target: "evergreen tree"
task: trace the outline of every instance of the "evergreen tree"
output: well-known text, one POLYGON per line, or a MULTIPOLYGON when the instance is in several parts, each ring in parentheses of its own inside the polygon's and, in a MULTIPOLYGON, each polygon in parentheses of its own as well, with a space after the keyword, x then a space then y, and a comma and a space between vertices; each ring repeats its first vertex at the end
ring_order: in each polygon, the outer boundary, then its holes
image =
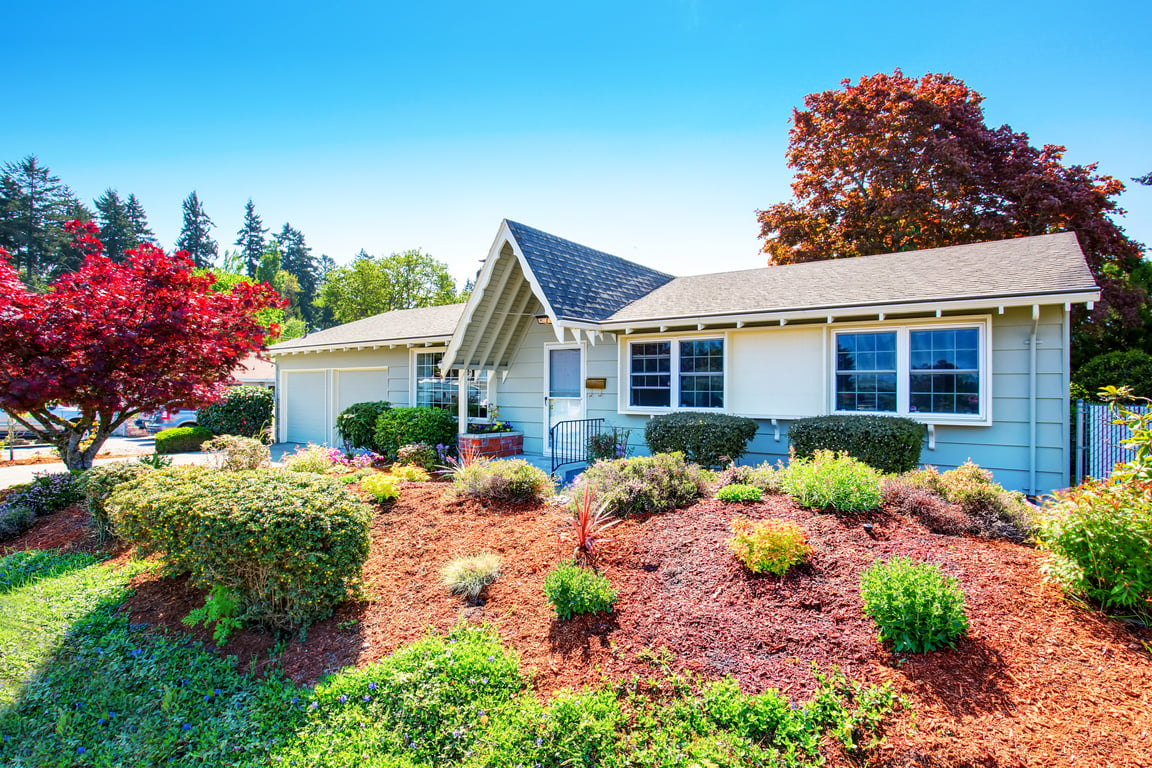
POLYGON ((183 203, 183 225, 176 244, 176 249, 186 251, 197 267, 201 268, 211 266, 217 255, 217 243, 210 236, 210 231, 214 224, 205 212, 196 192, 194 190, 183 203))
POLYGON ((60 248, 71 240, 63 226, 70 205, 79 204, 74 194, 32 154, 17 163, 6 163, 0 176, 0 246, 11 252, 17 270, 23 269, 23 279, 30 285, 43 282, 58 260, 60 248))
POLYGON ((306 244, 303 234, 286 222, 276 238, 280 253, 280 268, 294 276, 299 286, 299 301, 301 313, 306 322, 312 323, 313 318, 313 309, 312 304, 317 292, 318 275, 316 260, 311 254, 311 250, 306 244))
MULTIPOLYGON (((84 262, 86 252, 73 237, 69 236, 59 247, 54 255, 53 262, 47 273, 46 280, 52 281, 62 274, 79 270, 84 262)), ((94 220, 94 214, 79 200, 73 199, 65 205, 63 209, 62 220, 66 222, 77 221, 88 223, 94 220)))
POLYGON ((246 205, 243 225, 239 231, 235 245, 240 246, 243 259, 243 266, 248 276, 255 276, 265 249, 265 241, 264 234, 270 230, 262 225, 262 219, 256 214, 253 203, 250 198, 246 205))
POLYGON ((120 199, 116 190, 109 188, 95 201, 95 205, 100 232, 99 237, 105 246, 105 253, 109 258, 118 263, 124 260, 124 253, 137 245, 127 203, 120 199))
POLYGON ((149 227, 146 214, 141 204, 134 194, 130 194, 127 202, 128 216, 132 227, 134 246, 144 243, 155 244, 155 234, 149 227))

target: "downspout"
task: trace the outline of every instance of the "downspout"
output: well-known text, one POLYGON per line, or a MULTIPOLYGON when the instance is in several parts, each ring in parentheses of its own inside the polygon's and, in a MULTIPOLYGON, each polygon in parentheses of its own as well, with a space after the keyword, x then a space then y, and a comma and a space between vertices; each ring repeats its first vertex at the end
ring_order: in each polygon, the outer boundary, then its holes
POLYGON ((1029 343, 1029 396, 1030 412, 1029 461, 1029 487, 1032 497, 1038 496, 1036 479, 1037 469, 1037 410, 1038 406, 1037 391, 1037 362, 1038 328, 1040 309, 1039 305, 1033 305, 1032 312, 1032 325, 1029 343))

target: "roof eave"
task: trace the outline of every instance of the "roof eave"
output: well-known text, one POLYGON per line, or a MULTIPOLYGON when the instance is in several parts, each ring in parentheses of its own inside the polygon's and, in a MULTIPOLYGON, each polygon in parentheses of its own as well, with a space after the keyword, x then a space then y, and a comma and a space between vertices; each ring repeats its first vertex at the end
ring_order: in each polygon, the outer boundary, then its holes
POLYGON ((319 352, 357 351, 368 349, 378 349, 382 347, 395 348, 395 347, 438 346, 446 345, 452 338, 451 333, 427 336, 361 340, 328 344, 304 345, 282 348, 273 347, 268 350, 268 356, 273 357, 280 357, 292 355, 319 352))

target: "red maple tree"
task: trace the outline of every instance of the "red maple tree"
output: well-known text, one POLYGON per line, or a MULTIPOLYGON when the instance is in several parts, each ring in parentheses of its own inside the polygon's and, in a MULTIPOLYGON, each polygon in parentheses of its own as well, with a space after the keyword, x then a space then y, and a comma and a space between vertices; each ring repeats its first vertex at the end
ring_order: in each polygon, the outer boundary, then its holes
POLYGON ((1103 293, 1092 320, 1127 325, 1136 323, 1146 294, 1127 279, 1142 257, 1144 247, 1128 238, 1110 216, 1124 213, 1115 200, 1125 187, 1118 179, 1097 172, 1095 164, 1065 166, 1063 145, 1032 146, 1027 135, 1005 125, 993 129, 984 123, 981 95, 950 74, 929 74, 914 79, 898 71, 861 78, 857 84, 845 79, 841 89, 807 95, 804 110, 794 110, 787 159, 796 172, 792 185, 795 201, 779 203, 758 212, 764 251, 773 265, 954 245, 1073 230, 1103 293))
POLYGON ((30 292, 20 281, 7 253, 0 248, 0 406, 18 423, 57 447, 68 468, 87 469, 112 430, 137 414, 155 410, 200 407, 218 399, 238 362, 247 355, 262 350, 269 330, 255 319, 257 311, 283 305, 279 295, 265 284, 240 283, 229 294, 210 291, 214 277, 192 275, 192 262, 181 253, 171 255, 147 243, 127 252, 128 260, 118 264, 105 257, 93 224, 70 223, 75 246, 87 255, 79 271, 61 276, 43 293, 30 292), (69 420, 49 410, 59 403, 79 408, 80 417, 69 420))

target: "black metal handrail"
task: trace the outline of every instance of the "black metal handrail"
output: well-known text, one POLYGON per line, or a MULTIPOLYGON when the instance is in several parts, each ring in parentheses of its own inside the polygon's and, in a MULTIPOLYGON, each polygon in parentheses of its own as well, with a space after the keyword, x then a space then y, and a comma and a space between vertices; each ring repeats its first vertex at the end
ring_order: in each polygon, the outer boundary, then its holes
POLYGON ((601 418, 592 419, 572 420, 558 422, 549 429, 549 442, 551 453, 551 473, 555 474, 558 468, 569 464, 584 463, 590 460, 588 450, 589 440, 603 430, 605 420, 601 418))

